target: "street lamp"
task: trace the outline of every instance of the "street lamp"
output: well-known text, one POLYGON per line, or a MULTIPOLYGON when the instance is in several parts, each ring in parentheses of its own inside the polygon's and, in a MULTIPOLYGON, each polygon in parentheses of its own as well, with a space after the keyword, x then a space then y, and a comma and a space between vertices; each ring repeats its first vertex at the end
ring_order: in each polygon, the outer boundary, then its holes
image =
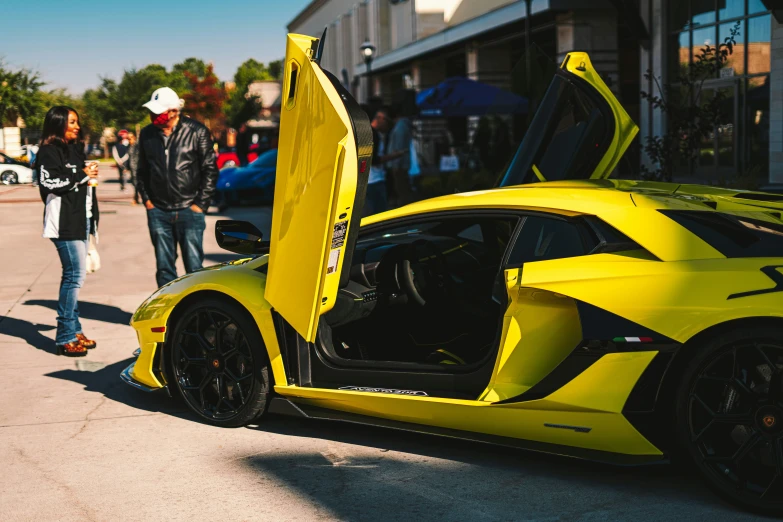
POLYGON ((370 80, 369 75, 371 71, 371 64, 375 54, 376 48, 367 38, 360 47, 360 49, 366 68, 365 76, 367 77, 367 100, 369 101, 371 89, 370 88, 370 80))

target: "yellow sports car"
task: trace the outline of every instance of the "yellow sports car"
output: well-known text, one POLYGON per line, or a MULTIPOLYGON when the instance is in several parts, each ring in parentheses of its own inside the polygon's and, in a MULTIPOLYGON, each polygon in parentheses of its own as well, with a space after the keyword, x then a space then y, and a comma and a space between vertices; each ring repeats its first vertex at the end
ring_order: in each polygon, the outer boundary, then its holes
POLYGON ((123 372, 123 380, 143 390, 170 389, 206 422, 234 428, 256 421, 267 412, 357 422, 482 441, 607 462, 641 465, 679 455, 693 462, 708 483, 725 498, 754 509, 783 514, 783 198, 771 194, 672 184, 606 180, 638 130, 583 53, 569 53, 555 76, 499 188, 427 200, 360 220, 373 144, 368 118, 336 78, 319 67, 320 41, 306 36, 288 35, 277 172, 270 243, 248 222, 220 221, 215 232, 222 247, 249 257, 189 274, 161 288, 140 306, 131 319, 141 345, 137 360, 123 372))

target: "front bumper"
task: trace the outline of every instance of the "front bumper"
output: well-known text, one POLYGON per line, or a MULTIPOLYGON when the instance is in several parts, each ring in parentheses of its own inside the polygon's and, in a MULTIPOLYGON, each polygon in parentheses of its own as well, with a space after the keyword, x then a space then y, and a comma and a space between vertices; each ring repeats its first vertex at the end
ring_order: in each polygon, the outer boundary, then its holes
MULTIPOLYGON (((139 381, 134 378, 134 370, 138 360, 137 359, 121 372, 120 377, 125 383, 137 389, 147 392, 154 392, 166 389, 167 391, 167 386, 157 387, 152 387, 139 381)), ((141 348, 137 348, 133 353, 134 356, 138 358, 141 353, 141 348)))
POLYGON ((162 390, 164 388, 153 388, 148 386, 133 379, 132 374, 136 362, 134 362, 121 372, 120 376, 123 381, 127 384, 137 389, 147 392, 154 392, 162 390))

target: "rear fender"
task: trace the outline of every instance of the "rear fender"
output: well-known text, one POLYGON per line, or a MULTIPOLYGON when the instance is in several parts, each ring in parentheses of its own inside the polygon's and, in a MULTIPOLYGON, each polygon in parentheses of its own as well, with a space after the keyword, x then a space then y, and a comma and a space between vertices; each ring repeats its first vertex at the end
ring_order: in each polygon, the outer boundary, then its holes
POLYGON ((783 291, 772 291, 777 285, 762 269, 771 265, 783 265, 780 259, 759 258, 745 259, 706 259, 690 261, 661 262, 618 253, 595 255, 529 263, 523 268, 521 286, 546 290, 579 300, 627 319, 683 344, 696 335, 716 325, 751 317, 783 317, 783 291))

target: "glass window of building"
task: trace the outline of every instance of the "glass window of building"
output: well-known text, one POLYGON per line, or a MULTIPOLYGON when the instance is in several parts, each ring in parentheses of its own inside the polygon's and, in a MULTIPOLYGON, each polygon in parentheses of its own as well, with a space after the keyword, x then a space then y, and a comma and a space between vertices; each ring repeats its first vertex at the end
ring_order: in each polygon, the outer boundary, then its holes
POLYGON ((771 65, 771 15, 761 0, 670 0, 668 4, 669 41, 668 62, 668 83, 674 88, 705 46, 715 46, 725 41, 735 27, 738 31, 733 51, 724 67, 703 84, 700 99, 704 102, 717 96, 722 98, 720 109, 720 122, 711 136, 704 136, 694 163, 684 161, 678 175, 703 179, 736 178, 764 180, 768 177, 770 92, 769 77, 771 65))
POLYGON ((723 0, 718 2, 718 20, 727 20, 744 16, 745 0, 723 0))

